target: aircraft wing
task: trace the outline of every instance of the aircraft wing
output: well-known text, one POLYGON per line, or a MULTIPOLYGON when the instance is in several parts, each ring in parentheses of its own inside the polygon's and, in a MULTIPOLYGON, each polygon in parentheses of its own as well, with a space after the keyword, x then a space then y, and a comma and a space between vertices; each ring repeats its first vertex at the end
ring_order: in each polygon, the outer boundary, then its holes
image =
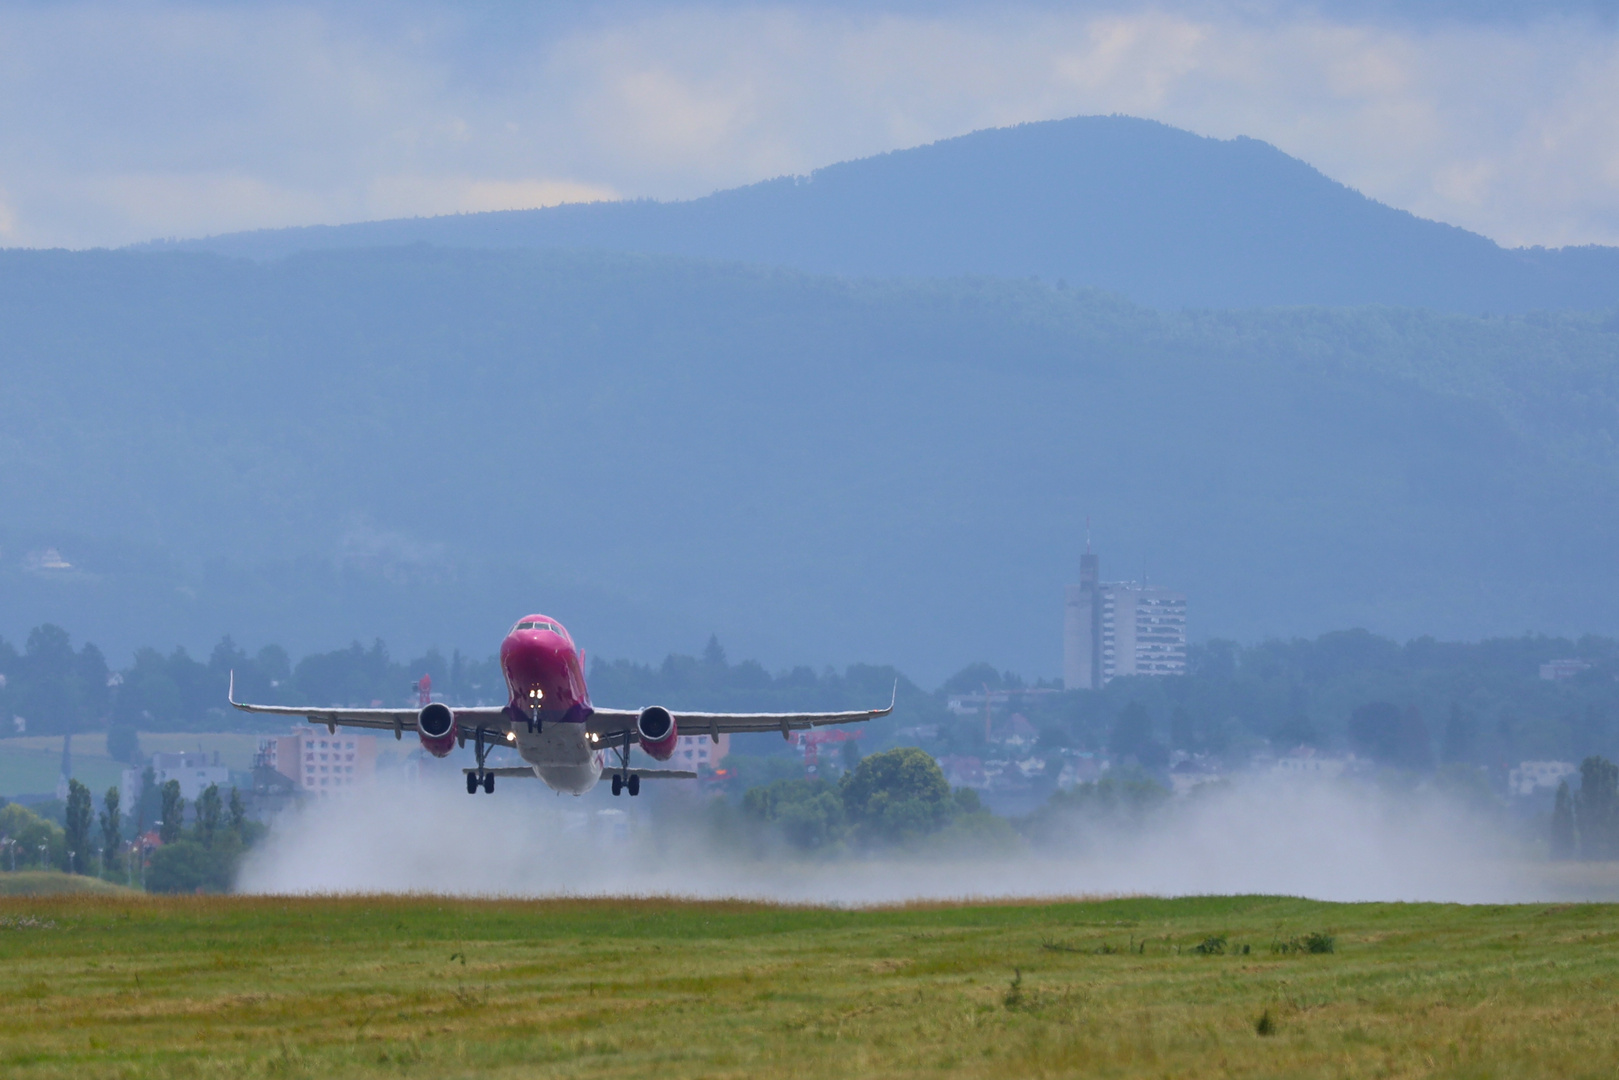
MULTIPOLYGON (((259 705, 239 702, 234 699, 233 672, 227 700, 234 708, 246 712, 305 717, 312 723, 323 724, 334 730, 338 726, 378 729, 399 732, 406 730, 415 732, 419 708, 357 708, 259 705)), ((502 706, 451 709, 462 728, 484 726, 491 730, 504 732, 510 725, 509 715, 502 706)))
MULTIPOLYGON (((706 734, 716 741, 721 734, 780 732, 785 739, 794 731, 827 725, 859 723, 890 714, 894 707, 894 696, 888 706, 879 709, 823 713, 804 712, 790 713, 722 713, 669 710, 675 719, 678 734, 689 736, 706 734)), ((598 735, 611 737, 635 730, 640 710, 619 710, 595 709, 587 722, 587 730, 598 735)))

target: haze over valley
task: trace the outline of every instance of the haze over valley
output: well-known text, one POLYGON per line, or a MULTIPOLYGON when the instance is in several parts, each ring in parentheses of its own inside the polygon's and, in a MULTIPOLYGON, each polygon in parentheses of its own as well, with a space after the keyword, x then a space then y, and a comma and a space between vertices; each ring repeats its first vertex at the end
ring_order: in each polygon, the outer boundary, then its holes
POLYGON ((1109 577, 1161 580, 1191 593, 1192 635, 1253 639, 1361 626, 1393 636, 1613 632, 1615 579, 1600 571, 1614 533, 1615 318, 1605 311, 1493 316, 1383 307, 1160 312, 1093 289, 990 277, 875 280, 631 253, 402 247, 308 252, 260 263, 197 252, 0 253, 5 335, 0 560, 8 636, 54 620, 114 652, 165 638, 203 650, 223 632, 304 651, 385 635, 401 651, 436 645, 484 654, 518 598, 564 613, 593 653, 650 660, 715 633, 771 666, 880 660, 929 683, 975 659, 1039 676, 1058 672, 1061 586, 1074 577, 1088 516, 1109 577))

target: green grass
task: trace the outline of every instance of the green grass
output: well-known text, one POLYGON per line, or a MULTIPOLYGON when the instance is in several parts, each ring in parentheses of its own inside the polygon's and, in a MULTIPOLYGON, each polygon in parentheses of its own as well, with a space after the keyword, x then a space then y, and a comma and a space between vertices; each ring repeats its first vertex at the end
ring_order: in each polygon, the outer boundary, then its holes
POLYGON ((922 1076, 1005 1077, 1610 1077, 1619 1074, 1619 913, 1613 906, 1332 905, 1277 897, 1134 899, 1023 905, 932 905, 857 911, 730 902, 449 900, 434 898, 62 897, 0 899, 0 1072, 4 1077, 823 1077, 922 1076), (1335 952, 1272 952, 1273 942, 1330 932, 1335 952), (1198 955, 1193 948, 1223 937, 1223 953, 1198 955))

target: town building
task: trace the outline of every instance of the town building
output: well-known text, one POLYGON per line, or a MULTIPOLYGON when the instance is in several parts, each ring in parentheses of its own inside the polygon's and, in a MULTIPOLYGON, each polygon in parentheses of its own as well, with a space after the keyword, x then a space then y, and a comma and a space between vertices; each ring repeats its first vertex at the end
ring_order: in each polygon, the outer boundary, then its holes
POLYGON ((358 734, 340 729, 334 736, 324 728, 311 725, 308 729, 299 729, 292 734, 260 740, 259 759, 292 781, 296 788, 308 794, 327 795, 368 783, 375 778, 379 743, 375 736, 358 734))
POLYGON ((1132 582, 1100 582, 1098 556, 1088 551, 1081 558, 1081 583, 1065 587, 1064 653, 1064 686, 1068 689, 1099 689, 1118 676, 1157 676, 1184 675, 1186 668, 1186 594, 1160 587, 1132 582))
POLYGON ((1057 788, 1065 790, 1080 784, 1099 781, 1111 768, 1111 761, 1090 751, 1076 751, 1064 755, 1064 763, 1057 777, 1057 788))
POLYGON ((948 783, 953 788, 968 788, 981 791, 988 787, 988 779, 983 760, 977 756, 955 755, 946 755, 936 760, 948 783))
POLYGON ((1539 665, 1539 676, 1542 681, 1562 681, 1572 678, 1593 667, 1589 662, 1576 658, 1560 658, 1539 665))
POLYGON ((1171 756, 1169 775, 1171 790, 1177 796, 1185 796, 1197 787, 1224 780, 1225 776, 1218 762, 1209 756, 1201 754, 1188 754, 1182 751, 1175 751, 1171 756))
MULTIPOLYGON (((221 762, 217 751, 211 754, 200 751, 173 753, 154 753, 150 760, 156 786, 159 790, 170 780, 178 781, 181 798, 193 802, 209 786, 218 785, 222 790, 230 787, 230 769, 221 762)), ((123 771, 121 790, 127 793, 125 797, 132 807, 140 797, 142 769, 131 769, 123 771)))
POLYGON ((1277 757, 1271 766, 1272 775, 1293 778, 1318 779, 1335 779, 1343 775, 1354 763, 1353 755, 1341 756, 1321 753, 1317 748, 1301 745, 1277 757))
POLYGON ((1557 761, 1524 761, 1508 772, 1508 788, 1511 795, 1523 797, 1531 796, 1539 789, 1553 789, 1578 772, 1578 768, 1573 762, 1557 761))
POLYGON ((708 734, 691 736, 677 736, 675 751, 669 761, 670 767, 699 772, 705 767, 712 769, 728 754, 731 735, 721 734, 717 743, 708 734))

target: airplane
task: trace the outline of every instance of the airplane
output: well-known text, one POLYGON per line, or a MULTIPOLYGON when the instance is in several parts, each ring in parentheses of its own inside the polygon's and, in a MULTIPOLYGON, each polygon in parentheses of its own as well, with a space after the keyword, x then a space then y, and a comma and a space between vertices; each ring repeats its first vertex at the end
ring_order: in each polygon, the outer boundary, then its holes
POLYGON ((464 769, 467 793, 493 793, 496 777, 537 777, 554 790, 581 796, 593 788, 607 769, 608 753, 619 759, 611 769, 612 795, 639 795, 641 779, 696 779, 696 772, 630 767, 630 749, 637 744, 654 761, 666 761, 673 755, 679 735, 708 735, 716 744, 721 734, 779 731, 785 740, 794 731, 826 725, 863 722, 892 713, 898 682, 887 708, 827 713, 722 713, 675 711, 655 704, 636 710, 597 709, 591 704, 584 674, 584 655, 558 620, 538 613, 518 619, 500 645, 500 662, 510 701, 504 706, 454 707, 428 700, 415 709, 308 707, 251 704, 235 701, 233 671, 226 700, 244 712, 302 716, 335 734, 339 726, 391 730, 401 740, 406 729, 414 729, 426 751, 441 759, 470 738, 474 742, 476 766, 464 769), (491 767, 485 763, 490 749, 502 745, 517 749, 527 766, 491 767))

